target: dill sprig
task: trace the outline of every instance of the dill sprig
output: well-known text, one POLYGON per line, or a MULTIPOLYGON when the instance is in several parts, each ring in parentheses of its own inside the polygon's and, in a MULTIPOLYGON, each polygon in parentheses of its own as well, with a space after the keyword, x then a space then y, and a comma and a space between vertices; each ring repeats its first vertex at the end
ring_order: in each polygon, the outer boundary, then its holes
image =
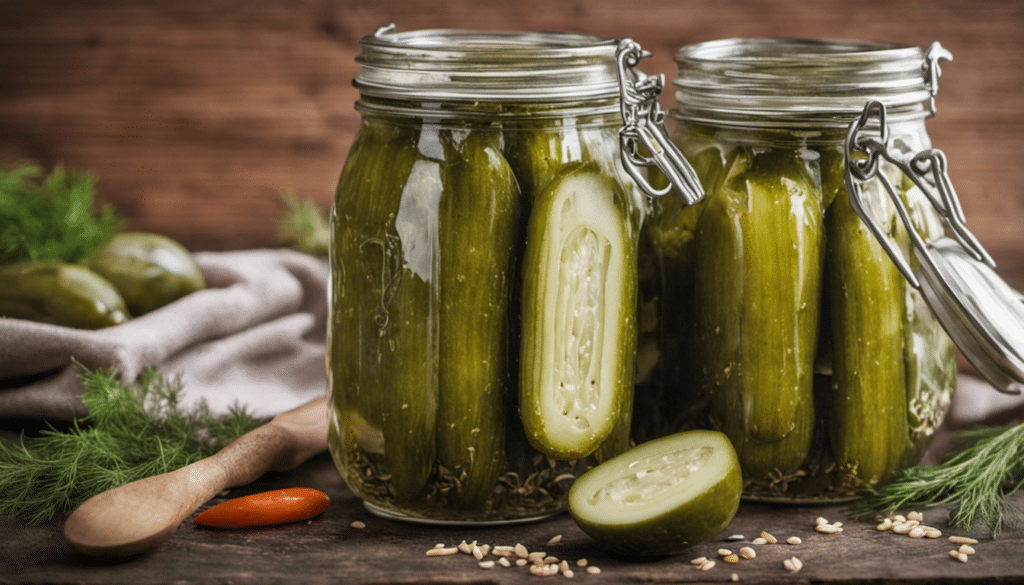
POLYGON ((179 377, 167 379, 152 368, 146 369, 133 384, 122 384, 114 371, 89 369, 75 364, 86 391, 82 399, 90 410, 86 417, 74 421, 68 431, 43 430, 38 438, 21 440, 20 444, 0 440, 0 516, 21 517, 32 523, 44 521, 59 513, 68 513, 93 495, 142 478, 174 470, 214 454, 233 439, 261 425, 242 408, 235 405, 225 417, 214 417, 204 402, 186 411, 180 404, 182 385, 179 377))
POLYGON ((109 205, 97 209, 94 201, 95 181, 93 174, 66 170, 60 165, 55 165, 49 175, 43 177, 44 171, 40 166, 27 164, 12 168, 0 168, 0 263, 27 261, 79 262, 93 249, 107 242, 120 228, 121 222, 109 205))
POLYGON ((949 521, 951 525, 966 529, 978 524, 985 525, 995 537, 1006 525, 1020 520, 1024 515, 1009 499, 1024 483, 1024 423, 999 427, 979 427, 959 432, 954 436, 959 446, 942 464, 934 466, 915 466, 900 471, 889 484, 879 487, 867 487, 862 491, 863 499, 847 511, 855 515, 877 512, 891 513, 899 509, 913 507, 952 506, 949 521))
POLYGON ((299 198, 292 193, 282 192, 280 197, 285 209, 278 223, 278 237, 281 243, 312 255, 321 256, 326 256, 328 250, 329 234, 328 221, 320 207, 312 200, 299 198))

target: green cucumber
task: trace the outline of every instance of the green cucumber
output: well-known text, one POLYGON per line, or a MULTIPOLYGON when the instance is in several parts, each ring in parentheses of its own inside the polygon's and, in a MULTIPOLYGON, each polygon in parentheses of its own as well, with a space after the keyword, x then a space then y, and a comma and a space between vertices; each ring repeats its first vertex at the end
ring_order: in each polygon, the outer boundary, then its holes
POLYGON ((136 316, 155 310, 191 293, 205 288, 205 279, 189 252, 175 240, 159 234, 139 232, 124 232, 116 235, 104 245, 90 253, 86 263, 92 270, 111 281, 120 292, 130 312, 136 316))
POLYGON ((111 282, 84 266, 69 264, 41 263, 19 263, 0 265, 0 317, 18 318, 82 329, 97 329, 120 324, 130 319, 130 314, 121 295, 111 282))
POLYGON ((646 442, 593 468, 575 481, 569 492, 569 507, 572 518, 585 533, 616 553, 633 556, 651 556, 675 554, 710 538, 728 525, 738 509, 742 488, 741 471, 734 448, 723 434, 712 431, 687 431, 646 442))
POLYGON ((501 153, 496 131, 472 131, 457 141, 455 133, 446 134, 446 156, 439 216, 440 268, 439 306, 440 336, 439 380, 440 389, 437 418, 437 455, 439 463, 459 478, 455 504, 467 510, 481 507, 492 492, 505 461, 505 401, 511 385, 509 374, 509 353, 512 300, 510 292, 515 275, 519 230, 520 194, 515 177, 501 153))
MULTIPOLYGON (((833 453, 839 469, 854 473, 863 483, 872 484, 884 481, 898 464, 908 444, 907 400, 905 390, 904 339, 905 283, 901 274, 853 208, 847 196, 837 196, 826 212, 827 252, 826 266, 829 272, 829 291, 833 385, 830 430, 833 453)), ((887 210, 882 229, 890 232, 895 220, 894 211, 883 194, 873 193, 874 207, 887 210)), ((866 184, 863 191, 872 196, 866 184)))
POLYGON ((719 189, 709 192, 709 199, 697 229, 695 304, 700 308, 695 323, 695 362, 703 384, 712 397, 712 418, 735 445, 747 480, 759 480, 769 475, 788 474, 798 469, 808 454, 813 428, 813 368, 816 346, 822 271, 823 243, 821 195, 798 153, 781 149, 745 149, 733 156, 719 189))
POLYGON ((621 416, 625 415, 632 400, 636 335, 636 238, 623 190, 594 163, 567 166, 537 197, 530 215, 523 270, 522 321, 520 372, 520 413, 529 442, 541 452, 556 459, 571 460, 591 454, 610 434, 621 416))

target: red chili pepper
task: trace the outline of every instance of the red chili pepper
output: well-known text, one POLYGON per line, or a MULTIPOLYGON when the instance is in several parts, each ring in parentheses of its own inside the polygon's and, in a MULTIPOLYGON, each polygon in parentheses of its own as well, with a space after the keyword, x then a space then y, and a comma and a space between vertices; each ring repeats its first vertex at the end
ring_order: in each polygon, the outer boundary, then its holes
POLYGON ((234 528, 277 524, 308 519, 318 515, 325 511, 330 503, 330 498, 323 492, 310 488, 288 488, 259 493, 226 501, 200 513, 194 520, 195 525, 222 528, 234 528))

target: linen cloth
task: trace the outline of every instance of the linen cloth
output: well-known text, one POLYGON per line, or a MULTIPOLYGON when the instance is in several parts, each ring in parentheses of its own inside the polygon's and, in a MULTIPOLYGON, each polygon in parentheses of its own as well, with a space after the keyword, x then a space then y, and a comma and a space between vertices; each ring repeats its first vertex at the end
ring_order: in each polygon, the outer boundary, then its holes
POLYGON ((0 418, 39 418, 67 420, 87 413, 80 397, 84 391, 71 363, 73 358, 89 368, 114 368, 127 383, 150 365, 166 376, 180 376, 183 383, 183 404, 187 407, 204 398, 214 415, 224 413, 236 402, 257 417, 270 416, 297 406, 326 392, 325 350, 328 270, 326 261, 297 251, 268 249, 225 252, 197 252, 193 257, 207 280, 207 288, 116 326, 93 331, 0 317, 0 418))

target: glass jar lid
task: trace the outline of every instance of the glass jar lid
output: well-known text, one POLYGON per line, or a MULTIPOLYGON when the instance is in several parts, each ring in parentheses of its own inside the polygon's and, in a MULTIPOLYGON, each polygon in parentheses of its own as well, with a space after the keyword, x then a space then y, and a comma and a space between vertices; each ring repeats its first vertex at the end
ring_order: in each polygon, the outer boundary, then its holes
POLYGON ((674 81, 679 108, 673 113, 681 118, 715 122, 756 123, 767 126, 805 123, 843 128, 859 114, 868 100, 879 100, 889 108, 890 118, 913 117, 924 118, 932 113, 923 103, 932 99, 937 89, 937 59, 952 59, 937 43, 927 50, 912 46, 888 43, 842 40, 812 40, 769 38, 737 38, 712 41, 683 47, 674 56, 679 70, 674 81))
MULTIPOLYGON (((389 25, 360 40, 362 51, 355 61, 362 67, 353 82, 362 95, 383 98, 443 102, 488 102, 517 103, 572 102, 595 99, 619 98, 619 78, 615 60, 618 41, 584 34, 546 32, 489 32, 443 29, 396 32, 394 25, 389 25)), ((617 111, 618 103, 609 105, 610 111, 617 111)))

